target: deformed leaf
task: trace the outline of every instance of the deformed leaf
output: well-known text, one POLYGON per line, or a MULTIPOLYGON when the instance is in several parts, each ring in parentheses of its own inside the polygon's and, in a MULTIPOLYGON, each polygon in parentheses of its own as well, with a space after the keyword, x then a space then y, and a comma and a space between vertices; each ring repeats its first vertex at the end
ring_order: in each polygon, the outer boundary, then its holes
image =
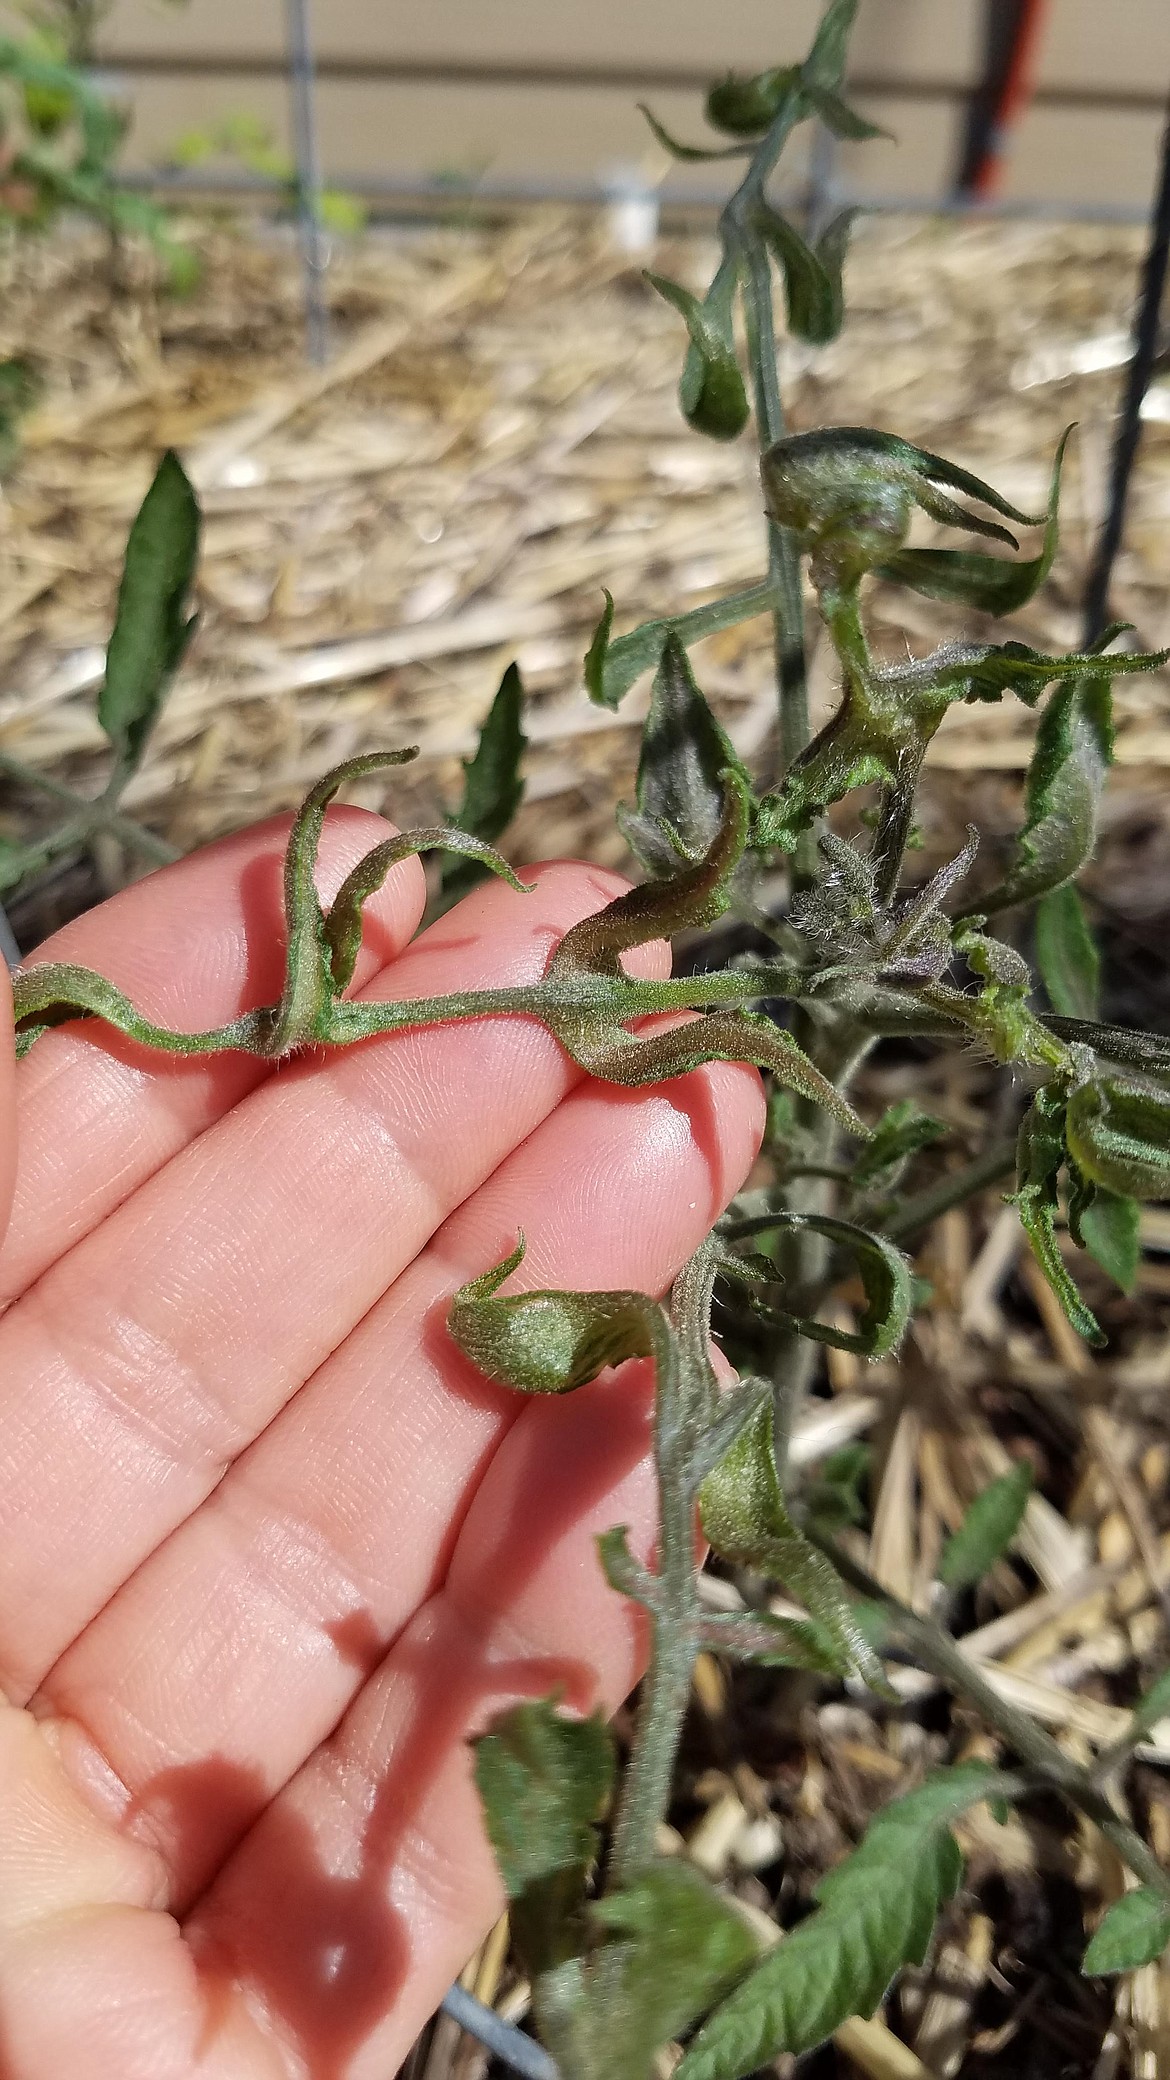
POLYGON ((884 1692, 885 1681, 881 1666, 857 1624, 834 1568, 796 1526, 788 1511, 777 1472, 774 1449, 772 1408, 766 1404, 747 1422, 721 1462, 705 1480, 700 1491, 700 1514, 705 1536, 716 1553, 737 1565, 750 1566, 781 1582, 806 1605, 813 1618, 823 1626, 835 1651, 850 1669, 884 1692))
POLYGON ((609 1806, 615 1776, 612 1739, 599 1716, 571 1720, 556 1709, 553 1700, 517 1704, 494 1721, 489 1731, 475 1742, 475 1773, 487 1829, 511 1904, 512 1923, 518 1945, 531 1972, 543 1973, 579 1948, 586 1879, 598 1853, 597 1826, 609 1806))
POLYGON ((1042 548, 1034 559, 1009 560, 972 552, 931 549, 902 549, 877 568, 876 576, 905 585, 925 596, 960 603, 998 616, 1014 612, 1030 600, 1049 575, 1059 540, 1059 499, 1062 464, 1071 427, 1061 438, 1054 461, 1042 548))
POLYGON ((1036 955, 1040 976, 1054 1010, 1062 1016, 1092 1020, 1097 1014, 1100 983, 1100 957, 1079 896, 1071 881, 1046 893, 1036 908, 1036 955))
POLYGON ((1046 1016, 1043 1023, 1059 1038, 1070 1044, 1084 1045, 1108 1061, 1136 1069, 1155 1081, 1170 1080, 1170 1038, 1134 1029, 1057 1016, 1046 1016))
POLYGON ((680 858, 693 862, 707 855, 721 827, 725 797, 724 773, 734 770, 750 790, 750 779, 730 741, 697 686, 679 635, 668 632, 651 693, 650 709, 643 729, 637 781, 637 815, 625 809, 618 816, 623 833, 644 865, 657 874, 677 872, 680 858))
POLYGON ((804 83, 804 98, 809 107, 832 134, 841 139, 855 142, 872 140, 880 137, 890 139, 892 133, 867 119, 849 105, 837 94, 806 79, 804 83))
MULTIPOLYGON (((473 758, 464 764, 463 798, 452 820, 458 829, 491 845, 502 835, 519 808, 525 788, 519 767, 527 744, 522 725, 524 690, 518 666, 514 662, 506 669, 480 733, 473 758)), ((443 894, 455 901, 482 877, 483 865, 473 858, 463 858, 443 869, 443 894)))
POLYGON ((1147 1085, 1118 1077, 1099 1077, 1082 1084, 1069 1099, 1065 1132, 1068 1148, 1079 1170, 1097 1186, 1119 1195, 1145 1200, 1170 1197, 1170 1097, 1147 1085))
POLYGON ((912 1275, 908 1261, 887 1238, 835 1216, 790 1212, 776 1214, 771 1224, 816 1233, 850 1251, 856 1262, 865 1297, 865 1306, 856 1330, 848 1332, 808 1317, 785 1316, 790 1326, 803 1336, 874 1359, 887 1356, 897 1349, 908 1323, 913 1301, 912 1275))
POLYGON ((754 137, 763 133, 774 120, 787 98, 796 92, 801 70, 796 67, 773 68, 749 77, 730 74, 711 89, 707 97, 705 111, 711 126, 734 136, 754 137))
MULTIPOLYGON (((451 825, 401 833, 372 849, 349 874, 336 895, 325 920, 325 935, 330 951, 333 982, 338 991, 346 989, 352 978, 361 941, 364 904, 384 883, 392 868, 406 859, 433 850, 453 855, 474 881, 489 873, 506 881, 516 892, 531 893, 534 885, 521 882, 507 861, 487 842, 451 825)), ((452 887, 445 876, 444 887, 453 899, 463 891, 452 887)))
POLYGON ((858 1848, 817 1887, 818 1908, 763 1959, 704 2024, 676 2070, 677 2080, 740 2080, 785 2053, 799 2055, 821 2043, 852 2014, 871 2015, 900 1967, 923 1962, 940 1907, 953 1895, 961 1875, 962 1859, 950 1826, 968 1807, 996 1795, 1009 1780, 978 1764, 944 1771, 876 1815, 858 1848))
POLYGON ((185 616, 185 604, 193 577, 199 541, 200 516, 195 494, 176 455, 169 450, 163 457, 131 529, 126 548, 115 623, 107 651, 105 676, 98 700, 98 720, 115 750, 120 777, 127 777, 139 761, 195 624, 185 616))
POLYGON ((815 1476, 805 1483, 804 1497, 808 1520, 818 1535, 832 1536, 844 1528, 863 1523, 868 1512, 862 1490, 868 1478, 872 1457, 871 1448, 859 1440, 829 1455, 815 1476))
POLYGON ((779 265, 784 278, 789 332, 813 344, 824 344, 834 336, 840 325, 839 296, 821 259, 782 213, 762 203, 755 213, 755 225, 779 265))
POLYGON ((515 1250, 500 1264, 464 1285, 454 1296, 447 1319, 450 1335, 465 1355, 490 1378, 526 1393, 556 1394, 568 1392, 596 1377, 598 1373, 631 1357, 655 1355, 667 1330, 659 1304, 637 1292, 602 1292, 538 1291, 500 1298, 497 1290, 524 1258, 523 1238, 515 1250))
POLYGON ((647 122, 655 138, 672 157, 681 162, 691 163, 715 161, 739 157, 751 151, 751 143, 712 148, 687 145, 674 137, 654 114, 647 104, 640 102, 636 105, 647 122))
POLYGON ((973 1500, 956 1532, 945 1542, 938 1566, 938 1580, 954 1591, 980 1582, 1009 1547, 1019 1527, 1033 1486, 1032 1468, 1022 1459, 1007 1473, 988 1484, 973 1500))
POLYGON ((700 1642, 706 1650, 740 1660, 843 1676, 853 1673, 853 1659, 842 1654, 840 1647, 824 1627, 814 1621, 785 1618, 766 1611, 736 1613, 709 1613, 700 1622, 700 1642))
POLYGON ((644 623, 615 641, 611 640, 614 606, 612 595, 605 591, 606 605, 586 655, 583 674, 589 697, 598 705, 616 709, 626 693, 643 673, 658 667, 667 638, 673 633, 685 645, 771 611, 774 597, 770 583, 764 582, 708 603, 677 617, 644 623))
POLYGON ((742 1978, 758 1956, 758 1944, 744 1917, 722 1898, 696 1868, 679 1858, 648 1864, 627 1886, 604 1895, 590 1907, 590 1919, 603 1930, 608 1941, 595 1980, 606 1988, 606 2015, 598 2017, 593 2029, 611 2038, 607 2058, 597 2060, 596 2072, 643 2075, 651 2071, 654 2054, 681 2033, 742 1978))
POLYGON ((736 438, 747 422, 749 411, 746 389, 736 356, 732 324, 732 307, 736 278, 734 271, 717 275, 705 300, 701 301, 683 286, 649 271, 645 278, 684 317, 691 343, 680 388, 680 405, 686 419, 698 430, 722 441, 736 438))
POLYGON ((1138 1887, 1123 1894, 1107 1911, 1085 1953, 1081 1969, 1086 1976, 1105 1975, 1136 1970, 1159 1959, 1170 1940, 1170 1900, 1152 1888, 1138 1887))
MULTIPOLYGON (((1113 754, 1111 677, 1094 674, 1065 681, 1050 697, 1040 721, 1025 787, 1025 821, 1017 840, 1016 857, 1001 885, 981 899, 981 908, 988 912, 1039 896, 1073 878, 1094 853, 1100 797, 1113 754)), ((1112 640, 1117 631, 1109 628, 1101 639, 1102 646, 1112 640)))
POLYGON ((1058 1208, 1058 1176, 1066 1155, 1065 1132, 1066 1106, 1061 1093, 1046 1086, 1038 1090, 1020 1126, 1017 1156, 1017 1188, 1013 1200, 1039 1266, 1074 1329, 1092 1345, 1100 1347, 1106 1340, 1096 1320, 1082 1298, 1064 1264, 1056 1234, 1055 1218, 1058 1208))

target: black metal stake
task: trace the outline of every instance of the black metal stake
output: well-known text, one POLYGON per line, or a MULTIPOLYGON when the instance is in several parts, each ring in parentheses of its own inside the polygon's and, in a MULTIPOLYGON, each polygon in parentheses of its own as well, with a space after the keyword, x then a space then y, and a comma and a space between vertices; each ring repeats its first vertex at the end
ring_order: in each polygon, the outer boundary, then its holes
POLYGON ((296 166, 296 196, 303 270, 306 354, 312 365, 323 366, 328 356, 328 319, 323 285, 327 263, 327 245, 320 217, 321 180, 315 114, 315 70, 309 16, 309 0, 286 0, 293 141, 296 166))
POLYGON ((1159 185, 1153 211, 1134 336, 1134 351, 1128 366, 1125 393, 1113 451, 1108 506, 1086 588, 1084 642, 1086 648, 1098 638, 1107 624, 1109 586, 1123 532, 1130 479, 1141 435, 1141 409, 1157 356, 1160 315, 1170 257, 1170 109, 1168 105, 1162 144, 1159 185))

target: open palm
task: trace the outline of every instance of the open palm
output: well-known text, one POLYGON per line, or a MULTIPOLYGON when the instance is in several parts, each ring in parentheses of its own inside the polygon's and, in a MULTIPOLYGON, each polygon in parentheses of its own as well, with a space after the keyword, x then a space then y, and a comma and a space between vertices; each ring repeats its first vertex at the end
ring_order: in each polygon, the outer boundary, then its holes
MULTIPOLYGON (((0 1758, 0 2073, 4 2080, 386 2080, 501 1905, 472 1784, 467 1737, 513 1698, 561 1689, 572 1707, 617 1702, 635 1678, 641 1645, 632 1609, 604 1586, 593 1536, 620 1520, 644 1552, 653 1541, 646 1368, 631 1365, 563 1402, 525 1403, 475 1376, 445 1334, 449 1295, 527 1234, 526 1284, 662 1289, 744 1177, 762 1124, 755 1072, 713 1065, 672 1084, 631 1093, 585 1081, 538 1022, 513 1017, 402 1033, 274 1073, 243 1055, 175 1063, 73 1028, 47 1036, 14 1077, 6 1038, 0 1082, 16 1082, 19 1151, 12 1218, 0 1258, 0 1758)), ((101 968, 153 1015, 176 1027, 210 1026, 279 993, 281 822, 229 840, 145 881, 60 933, 46 953, 101 968)), ((370 905, 355 986, 382 997, 536 979, 563 930, 618 892, 616 877, 565 862, 538 870, 534 895, 483 887, 413 943, 425 887, 411 860, 370 905)), ((320 853, 326 895, 386 828, 356 809, 331 813, 320 853)), ((10 1106, 4 1107, 0 1170, 11 1161, 10 1106)))

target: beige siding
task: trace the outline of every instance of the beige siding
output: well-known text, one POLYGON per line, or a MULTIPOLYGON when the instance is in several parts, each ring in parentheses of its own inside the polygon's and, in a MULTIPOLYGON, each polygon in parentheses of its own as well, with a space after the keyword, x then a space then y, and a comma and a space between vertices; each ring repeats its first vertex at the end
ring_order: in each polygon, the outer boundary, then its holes
MULTIPOLYGON (((700 135, 700 94, 652 86, 655 74, 708 76, 792 58, 804 48, 819 9, 816 0, 740 0, 720 10, 695 0, 417 0, 314 0, 316 42, 321 58, 346 64, 486 67, 495 76, 483 80, 385 77, 320 80, 319 117, 324 162, 335 180, 406 179, 483 169, 501 181, 594 183, 622 164, 662 170, 634 106, 639 75, 663 118, 690 136, 700 135), (499 78, 507 67, 558 68, 558 83, 538 85, 499 78), (590 84, 571 75, 609 65, 631 74, 631 85, 590 84)), ((199 58, 281 60, 284 38, 284 0, 117 0, 103 35, 103 59, 116 73, 120 60, 150 60, 161 69, 125 75, 138 112, 130 155, 141 166, 163 160, 181 132, 245 110, 287 136, 287 104, 281 79, 253 74, 233 78, 197 70, 199 58), (166 73, 176 59, 197 69, 166 73)), ((1006 185, 1008 194, 1145 206, 1159 127, 1156 112, 1038 108, 1032 109, 1016 135, 1006 185)), ((1052 0, 1039 74, 1046 85, 1150 94, 1170 84, 1170 0, 1052 0)), ((966 87, 979 69, 979 0, 863 0, 852 49, 855 74, 966 87)), ((900 141, 845 151, 841 170, 861 188, 927 198, 944 190, 954 163, 961 104, 952 99, 889 96, 865 104, 900 141)), ((729 176, 718 167, 671 169, 671 187, 710 192, 729 176)))

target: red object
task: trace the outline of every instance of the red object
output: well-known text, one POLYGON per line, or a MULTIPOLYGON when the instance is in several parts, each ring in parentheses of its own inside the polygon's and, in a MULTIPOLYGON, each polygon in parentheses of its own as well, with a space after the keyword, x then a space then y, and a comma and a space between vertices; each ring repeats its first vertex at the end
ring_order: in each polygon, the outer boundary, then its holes
POLYGON ((985 147, 968 187, 968 193, 979 199, 989 199, 999 192, 1004 166, 1004 152, 1009 132, 1029 103, 1034 89, 1036 64, 1048 0, 1022 0, 1021 12, 1004 75, 995 101, 985 147))

